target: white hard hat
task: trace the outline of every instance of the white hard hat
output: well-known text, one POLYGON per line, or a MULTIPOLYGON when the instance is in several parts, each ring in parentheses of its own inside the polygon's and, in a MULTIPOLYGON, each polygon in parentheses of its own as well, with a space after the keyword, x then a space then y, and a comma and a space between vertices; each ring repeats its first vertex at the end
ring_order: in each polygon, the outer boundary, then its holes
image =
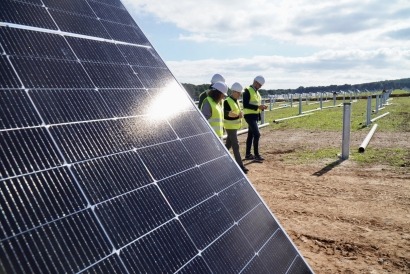
POLYGON ((236 82, 232 84, 231 89, 233 91, 239 92, 243 92, 243 88, 241 84, 237 82, 236 82))
POLYGON ((228 88, 227 86, 224 82, 220 81, 217 82, 212 85, 212 88, 217 90, 224 94, 226 97, 227 95, 228 88))
POLYGON ((213 84, 217 82, 225 82, 225 78, 220 74, 216 73, 218 74, 214 74, 211 80, 212 85, 213 84))
POLYGON ((259 75, 255 77, 254 81, 255 81, 262 85, 265 83, 265 80, 263 76, 259 75))

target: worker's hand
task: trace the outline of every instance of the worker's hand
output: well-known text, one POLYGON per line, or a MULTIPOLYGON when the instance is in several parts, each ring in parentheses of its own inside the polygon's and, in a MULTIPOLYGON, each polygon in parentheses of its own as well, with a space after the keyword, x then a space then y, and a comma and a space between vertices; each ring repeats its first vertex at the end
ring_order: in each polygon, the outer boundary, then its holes
POLYGON ((232 118, 235 118, 239 116, 238 114, 232 111, 229 111, 228 116, 232 118))
POLYGON ((243 113, 242 110, 239 114, 239 118, 243 118, 244 116, 243 117, 243 113))
POLYGON ((261 110, 263 110, 267 109, 267 106, 266 105, 261 105, 257 107, 261 110))

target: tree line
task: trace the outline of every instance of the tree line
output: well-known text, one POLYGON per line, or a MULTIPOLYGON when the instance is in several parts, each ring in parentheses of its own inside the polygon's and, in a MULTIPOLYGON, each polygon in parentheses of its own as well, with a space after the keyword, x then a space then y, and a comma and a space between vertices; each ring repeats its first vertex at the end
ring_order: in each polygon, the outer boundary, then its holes
MULTIPOLYGON (((262 96, 265 97, 269 95, 282 94, 308 93, 327 92, 352 91, 358 90, 362 91, 367 90, 371 91, 375 90, 392 89, 397 89, 410 88, 410 78, 402 78, 404 79, 389 80, 374 82, 359 84, 352 85, 348 84, 340 85, 318 86, 306 87, 301 86, 295 89, 271 89, 267 90, 263 89, 259 90, 262 96)), ((198 100, 199 94, 208 89, 210 84, 205 84, 197 85, 186 83, 181 83, 193 100, 198 100)))

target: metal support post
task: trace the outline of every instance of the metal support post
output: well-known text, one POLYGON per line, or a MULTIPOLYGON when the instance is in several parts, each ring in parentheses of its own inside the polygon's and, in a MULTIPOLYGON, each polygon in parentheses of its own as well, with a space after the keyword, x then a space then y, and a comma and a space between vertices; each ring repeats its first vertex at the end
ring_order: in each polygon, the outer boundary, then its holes
POLYGON ((323 93, 320 93, 320 109, 322 109, 323 105, 323 93))
POLYGON ((300 95, 299 98, 299 115, 303 114, 302 113, 302 95, 300 95))
POLYGON ((350 133, 351 113, 351 103, 344 103, 343 108, 343 123, 342 144, 342 154, 341 159, 345 160, 349 158, 350 148, 350 133))
POLYGON ((366 119, 366 126, 369 126, 371 123, 371 104, 372 96, 368 96, 367 100, 367 104, 366 119))
POLYGON ((333 106, 336 106, 336 93, 333 93, 333 106))
POLYGON ((379 95, 376 95, 376 106, 375 113, 377 114, 379 110, 379 95))

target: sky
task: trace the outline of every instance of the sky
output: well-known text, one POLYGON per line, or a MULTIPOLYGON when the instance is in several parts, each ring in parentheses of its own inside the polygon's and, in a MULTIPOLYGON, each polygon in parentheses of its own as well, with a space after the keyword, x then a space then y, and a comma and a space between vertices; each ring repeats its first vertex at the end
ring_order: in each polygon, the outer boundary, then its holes
POLYGON ((310 0, 222 0, 186 0, 170 1, 148 0, 123 0, 124 4, 151 43, 180 83, 209 84, 213 73, 219 73, 224 76, 228 85, 238 82, 245 86, 252 84, 254 77, 262 74, 266 81, 263 89, 292 89, 300 87, 354 84, 397 79, 410 77, 410 0, 346 0, 332 1, 310 0))

